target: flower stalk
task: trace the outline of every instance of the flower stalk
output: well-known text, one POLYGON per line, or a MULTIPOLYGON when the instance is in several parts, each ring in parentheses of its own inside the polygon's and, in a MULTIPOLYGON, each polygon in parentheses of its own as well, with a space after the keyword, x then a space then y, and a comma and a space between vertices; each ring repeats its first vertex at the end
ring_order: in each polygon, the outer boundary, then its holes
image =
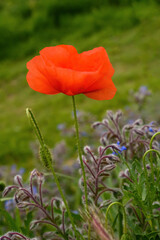
MULTIPOLYGON (((84 185, 85 201, 86 209, 88 213, 88 204, 87 189, 87 183, 85 171, 83 162, 81 149, 80 142, 79 131, 78 118, 77 120, 76 105, 75 98, 76 97, 72 96, 73 108, 74 118, 75 122, 76 136, 78 151, 78 153, 80 161, 83 177, 84 185)), ((88 240, 90 240, 90 234, 91 228, 90 223, 88 223, 88 240)))
POLYGON ((79 132, 78 119, 77 121, 76 106, 75 98, 76 97, 72 96, 73 108, 74 118, 75 122, 76 136, 78 151, 78 153, 80 161, 82 171, 84 184, 85 201, 86 207, 87 212, 88 210, 88 205, 87 190, 87 183, 85 171, 82 157, 80 142, 79 132))
MULTIPOLYGON (((146 158, 147 154, 150 154, 150 157, 152 152, 158 153, 157 154, 160 158, 160 154, 157 150, 153 149, 150 149, 144 153, 143 157, 142 161, 143 159, 143 164, 144 170, 146 181, 146 187, 149 194, 151 188, 151 184, 148 176, 146 165, 146 158)), ((152 157, 150 158, 151 168, 151 175, 152 183, 154 183, 154 168, 153 164, 152 157)), ((150 194, 147 196, 149 196, 150 212, 151 216, 152 215, 152 203, 150 194)), ((148 215, 149 219, 148 221, 152 229, 153 231, 154 229, 154 225, 150 217, 150 215, 149 217, 148 215)), ((154 138, 154 135, 151 140, 151 142, 150 146, 152 146, 152 142, 154 138)))
POLYGON ((27 108, 26 111, 27 116, 30 120, 33 128, 39 141, 41 148, 41 150, 43 154, 41 154, 42 160, 46 166, 52 173, 56 184, 63 201, 67 210, 68 214, 69 217, 73 228, 73 230, 77 239, 80 239, 78 233, 77 233, 73 218, 68 204, 66 199, 64 195, 61 187, 57 176, 53 166, 52 163, 52 161, 50 153, 46 145, 45 144, 43 139, 39 128, 36 120, 31 110, 32 109, 27 108))

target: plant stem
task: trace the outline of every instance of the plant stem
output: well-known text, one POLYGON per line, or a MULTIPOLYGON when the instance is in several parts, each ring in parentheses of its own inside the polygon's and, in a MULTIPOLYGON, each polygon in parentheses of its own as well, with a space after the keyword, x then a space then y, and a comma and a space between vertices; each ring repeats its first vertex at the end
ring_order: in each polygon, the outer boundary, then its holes
MULTIPOLYGON (((87 213, 89 209, 88 210, 88 205, 87 190, 87 183, 85 171, 82 157, 80 142, 79 131, 78 118, 77 120, 76 105, 75 98, 76 97, 72 96, 73 108, 74 118, 75 122, 76 136, 78 151, 78 153, 80 161, 83 177, 84 185, 85 201, 87 213)), ((91 228, 90 223, 88 220, 88 240, 90 240, 90 234, 91 228)))
POLYGON ((150 141, 150 149, 152 149, 152 145, 154 138, 158 135, 160 135, 160 132, 156 132, 152 137, 150 141))
POLYGON ((119 205, 118 210, 118 220, 119 234, 119 238, 120 240, 123 234, 123 216, 121 211, 121 207, 119 205))
POLYGON ((31 110, 27 108, 26 111, 27 115, 31 122, 33 128, 39 141, 40 145, 43 150, 44 155, 45 153, 45 158, 47 161, 47 163, 54 177, 54 179, 60 194, 63 201, 67 210, 72 226, 74 232, 77 240, 80 239, 78 233, 77 233, 73 218, 68 204, 66 199, 61 188, 59 181, 53 166, 52 163, 52 161, 50 153, 47 147, 46 147, 41 133, 36 120, 31 110))
POLYGON ((55 172, 53 166, 49 166, 51 167, 50 169, 54 177, 55 182, 56 182, 57 187, 61 196, 66 208, 71 222, 76 238, 79 239, 79 237, 76 230, 73 218, 71 212, 69 208, 69 206, 64 195, 60 185, 59 181, 55 172))
MULTIPOLYGON (((157 153, 157 154, 160 158, 160 153, 156 150, 154 149, 150 149, 146 151, 143 156, 143 164, 144 170, 146 181, 146 186, 148 193, 149 198, 150 212, 151 216, 152 214, 152 204, 151 197, 149 193, 150 193, 151 185, 151 183, 150 183, 147 171, 146 164, 145 159, 146 161, 146 156, 149 152, 151 156, 152 151, 153 152, 157 153)), ((151 168, 151 175, 152 183, 153 185, 154 183, 154 170, 152 158, 150 158, 151 168)), ((152 229, 153 231, 154 229, 154 227, 153 220, 151 219, 148 221, 152 229)), ((151 142, 151 147, 152 145, 152 143, 153 139, 151 142)), ((154 185, 151 187, 153 188, 154 188, 154 185)), ((154 193, 155 195, 155 190, 154 193)))
POLYGON ((87 190, 87 184, 85 171, 83 162, 82 157, 80 142, 79 133, 79 129, 78 122, 77 118, 76 109, 75 97, 73 95, 72 97, 73 106, 74 118, 75 122, 76 136, 78 151, 78 153, 80 161, 82 171, 84 184, 85 199, 86 207, 87 212, 88 210, 88 205, 87 190))
MULTIPOLYGON (((127 232, 127 222, 125 209, 123 205, 121 204, 123 203, 118 202, 114 202, 110 204, 107 209, 106 214, 106 228, 108 225, 108 218, 107 220, 109 209, 114 205, 119 205, 121 208, 122 206, 123 212, 124 223, 123 228, 123 234, 126 234, 127 232)), ((122 221, 122 218, 121 219, 122 221)))

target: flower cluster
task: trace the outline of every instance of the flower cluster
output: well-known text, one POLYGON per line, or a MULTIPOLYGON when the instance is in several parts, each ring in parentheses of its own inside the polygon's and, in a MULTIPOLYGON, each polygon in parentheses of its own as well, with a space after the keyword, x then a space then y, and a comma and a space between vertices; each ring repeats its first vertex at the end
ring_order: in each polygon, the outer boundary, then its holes
MULTIPOLYGON (((119 157, 113 154, 111 151, 120 151, 120 149, 117 145, 113 144, 112 144, 105 147, 101 146, 98 149, 98 156, 95 155, 89 146, 85 146, 84 151, 83 160, 83 164, 84 162, 86 172, 87 180, 88 191, 90 196, 91 201, 97 206, 101 208, 104 207, 110 203, 110 201, 101 201, 102 199, 101 197, 103 193, 107 192, 116 193, 120 190, 106 186, 106 178, 110 176, 110 172, 116 167, 116 163, 120 161, 119 157)), ((83 178, 81 177, 80 181, 80 185, 83 190, 83 178)))
MULTIPOLYGON (((137 156, 137 157, 141 158, 145 151, 149 149, 149 146, 150 140, 154 133, 158 132, 158 127, 157 127, 155 122, 152 122, 148 124, 143 124, 143 123, 142 119, 138 119, 134 121, 131 123, 123 124, 122 121, 123 114, 120 110, 115 113, 111 111, 107 111, 107 115, 105 119, 102 120, 102 122, 96 122, 93 124, 93 128, 100 128, 100 133, 101 137, 100 139, 101 143, 105 146, 108 144, 117 142, 117 144, 122 147, 120 147, 120 154, 123 150, 124 151, 124 155, 126 159, 132 159, 132 158, 137 156)), ((155 149, 159 149, 159 144, 155 139, 153 143, 153 148, 155 149)))
POLYGON ((20 233, 16 232, 7 232, 9 233, 4 234, 6 235, 0 236, 0 240, 38 240, 38 238, 33 238, 31 239, 27 237, 20 233))
MULTIPOLYGON (((44 199, 43 194, 42 187, 44 183, 44 175, 36 170, 31 171, 29 186, 24 186, 21 175, 16 175, 14 179, 15 183, 15 185, 13 185, 6 187, 3 193, 3 196, 10 194, 8 193, 15 189, 14 200, 17 206, 21 211, 24 210, 32 211, 36 209, 38 210, 38 219, 32 221, 30 225, 30 229, 32 230, 36 228, 41 224, 50 225, 53 229, 54 236, 55 235, 65 238, 66 233, 68 236, 68 228, 65 223, 67 223, 67 219, 65 219, 65 214, 66 210, 64 206, 63 201, 58 197, 53 197, 49 203, 44 199)), ((28 240, 28 238, 24 238, 26 239, 28 240)))

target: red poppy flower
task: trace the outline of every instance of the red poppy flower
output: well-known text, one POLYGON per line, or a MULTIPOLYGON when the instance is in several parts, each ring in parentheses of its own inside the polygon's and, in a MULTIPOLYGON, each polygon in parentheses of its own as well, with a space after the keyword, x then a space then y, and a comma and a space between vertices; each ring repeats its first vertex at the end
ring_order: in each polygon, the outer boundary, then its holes
POLYGON ((115 95, 116 89, 113 83, 111 78, 114 74, 114 70, 110 62, 107 54, 104 48, 102 47, 95 48, 95 49, 78 54, 77 50, 73 46, 67 45, 60 45, 53 47, 46 47, 40 51, 40 55, 35 57, 27 63, 28 72, 27 76, 27 80, 30 87, 36 91, 46 94, 54 94, 63 93, 67 95, 72 95, 83 94, 90 98, 98 100, 106 100, 111 99, 115 95))

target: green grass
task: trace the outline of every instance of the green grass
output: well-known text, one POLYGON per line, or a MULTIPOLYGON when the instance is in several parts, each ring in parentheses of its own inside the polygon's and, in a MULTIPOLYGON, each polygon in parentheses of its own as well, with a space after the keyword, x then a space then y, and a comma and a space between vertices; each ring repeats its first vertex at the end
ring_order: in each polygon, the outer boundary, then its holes
MULTIPOLYGON (((143 3, 135 3, 133 6, 113 7, 105 5, 103 7, 93 8, 86 12, 78 13, 74 15, 68 14, 60 17, 60 27, 49 26, 45 28, 44 18, 40 19, 42 13, 37 11, 32 17, 23 20, 19 30, 22 33, 14 33, 15 41, 5 42, 5 48, 2 56, 0 72, 0 160, 1 164, 16 163, 19 165, 27 167, 33 167, 36 163, 32 155, 29 144, 35 139, 25 114, 25 110, 28 106, 34 111, 47 143, 51 148, 62 138, 57 128, 58 123, 65 122, 69 125, 73 124, 71 113, 72 111, 72 102, 70 97, 61 94, 53 96, 44 95, 36 92, 29 88, 26 81, 26 62, 32 57, 37 54, 40 49, 46 46, 51 46, 57 44, 71 44, 75 46, 79 52, 99 46, 105 47, 115 70, 115 74, 113 80, 117 88, 117 92, 115 98, 109 101, 95 101, 80 95, 76 97, 78 109, 88 111, 96 115, 99 120, 107 109, 115 109, 122 108, 128 104, 128 92, 132 89, 136 89, 141 85, 147 85, 156 95, 160 90, 159 79, 160 71, 159 67, 160 63, 160 27, 159 5, 154 3, 147 4, 143 3), (26 31, 26 40, 23 35, 26 31), (39 20, 39 30, 37 25, 39 20)), ((7 20, 4 26, 8 27, 13 17, 5 18, 5 14, 8 16, 4 8, 3 13, 3 21, 7 20)), ((14 20, 14 27, 18 26, 15 18, 14 20)), ((49 18, 48 22, 52 21, 49 18)))

